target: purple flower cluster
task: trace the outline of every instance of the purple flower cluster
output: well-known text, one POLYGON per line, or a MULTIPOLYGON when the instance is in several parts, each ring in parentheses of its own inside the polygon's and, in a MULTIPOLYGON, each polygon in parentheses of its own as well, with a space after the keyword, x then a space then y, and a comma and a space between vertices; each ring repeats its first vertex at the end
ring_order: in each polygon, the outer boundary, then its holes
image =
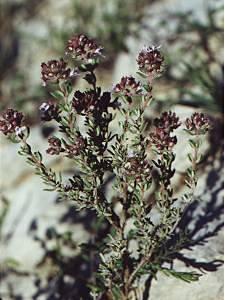
POLYGON ((74 109, 75 109, 77 113, 86 112, 90 112, 94 110, 98 100, 98 97, 97 97, 95 92, 91 90, 84 92, 76 91, 72 100, 72 105, 74 109))
POLYGON ((51 137, 48 139, 49 147, 46 151, 48 154, 53 155, 59 155, 61 151, 62 152, 65 150, 62 148, 62 144, 60 139, 55 137, 51 137))
POLYGON ((82 92, 78 90, 74 94, 74 96, 72 100, 72 106, 78 114, 99 113, 105 112, 110 107, 115 108, 119 107, 117 101, 111 101, 111 95, 109 92, 105 92, 101 95, 92 90, 87 90, 89 91, 82 92))
POLYGON ((103 48, 96 43, 93 39, 89 39, 86 35, 82 34, 79 34, 69 39, 66 48, 66 54, 69 54, 74 58, 84 61, 88 61, 99 57, 102 56, 102 52, 103 48))
POLYGON ((75 142, 74 144, 70 145, 66 145, 66 151, 68 155, 68 157, 71 157, 79 155, 79 154, 85 149, 86 145, 87 144, 85 139, 81 137, 78 137, 75 142))
POLYGON ((137 59, 137 63, 139 67, 139 70, 146 74, 147 75, 155 75, 161 72, 162 70, 164 59, 160 52, 160 49, 161 48, 152 46, 153 47, 147 47, 143 48, 139 54, 137 59))
POLYGON ((74 143, 70 145, 65 143, 64 147, 62 147, 62 143, 60 139, 56 137, 51 137, 48 139, 49 147, 46 151, 48 154, 53 155, 58 155, 62 152, 65 154, 69 157, 77 156, 78 155, 85 149, 86 145, 86 140, 80 136, 81 137, 78 137, 74 143))
POLYGON ((126 77, 122 77, 120 82, 115 85, 113 89, 113 92, 116 93, 129 97, 135 96, 141 94, 142 90, 141 83, 136 81, 134 77, 130 76, 124 76, 126 77))
POLYGON ((154 121, 154 125, 155 127, 154 131, 150 133, 150 143, 156 147, 159 151, 170 150, 171 150, 176 143, 177 143, 177 139, 176 136, 171 136, 171 133, 181 125, 178 118, 175 113, 169 112, 165 112, 161 114, 160 118, 156 118, 154 121))
POLYGON ((161 118, 156 118, 154 121, 154 125, 158 128, 164 129, 164 131, 172 132, 174 130, 178 128, 181 124, 180 120, 179 122, 179 117, 177 117, 175 113, 170 111, 168 112, 163 112, 160 117, 161 118))
POLYGON ((204 114, 195 112, 191 117, 192 118, 187 118, 185 124, 188 131, 193 134, 205 134, 210 128, 210 121, 208 117, 204 114))
POLYGON ((148 161, 146 160, 141 160, 136 156, 131 156, 133 157, 129 157, 125 166, 125 174, 128 176, 136 177, 134 178, 138 181, 137 182, 145 181, 149 181, 151 178, 151 172, 152 168, 148 161))
POLYGON ((54 119, 57 120, 59 119, 59 108, 57 104, 51 101, 46 102, 42 103, 40 107, 39 106, 40 116, 42 121, 50 121, 54 119))
POLYGON ((24 117, 24 116, 22 113, 15 110, 9 108, 2 114, 2 118, 0 121, 0 130, 3 134, 7 135, 12 133, 16 133, 20 131, 19 129, 21 128, 24 117))
POLYGON ((51 83, 57 83, 61 80, 66 80, 69 78, 71 70, 69 69, 71 68, 67 68, 67 64, 62 58, 59 60, 51 60, 46 63, 42 63, 41 66, 41 73, 42 77, 41 77, 44 83, 44 84, 51 83))
POLYGON ((154 132, 152 133, 150 133, 150 140, 151 144, 155 145, 156 147, 159 151, 168 150, 172 149, 177 142, 177 140, 176 136, 169 136, 171 135, 164 131, 166 130, 160 128, 156 128, 154 132))

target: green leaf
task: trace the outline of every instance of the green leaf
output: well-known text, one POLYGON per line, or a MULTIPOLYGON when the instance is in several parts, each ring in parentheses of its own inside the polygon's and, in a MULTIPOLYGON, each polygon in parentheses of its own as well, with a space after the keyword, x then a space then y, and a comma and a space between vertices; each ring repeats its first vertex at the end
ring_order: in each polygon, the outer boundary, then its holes
POLYGON ((34 155, 41 163, 42 159, 42 154, 38 151, 36 152, 34 152, 34 155))
POLYGON ((203 155, 201 153, 197 158, 196 163, 199 164, 203 159, 203 155))
MULTIPOLYGON (((50 192, 52 191, 55 191, 55 187, 51 188, 45 188, 42 190, 50 192)), ((46 184, 47 184, 47 183, 46 182, 46 184)))
POLYGON ((188 157, 189 160, 192 164, 193 158, 192 160, 192 156, 189 152, 188 157))
POLYGON ((122 299, 122 294, 120 288, 116 286, 114 286, 112 290, 113 295, 116 300, 118 300, 122 299))
POLYGON ((186 171, 188 176, 192 178, 193 177, 195 176, 195 172, 191 167, 186 170, 188 171, 186 171))
POLYGON ((195 135, 189 130, 184 128, 183 131, 184 131, 190 135, 194 136, 192 135, 195 135))
POLYGON ((136 74, 137 74, 141 77, 143 78, 147 78, 147 75, 139 71, 137 71, 136 74))
POLYGON ((49 93, 56 99, 59 100, 63 100, 64 98, 64 94, 59 90, 54 91, 49 93))
POLYGON ((70 82, 66 82, 65 84, 68 95, 69 94, 72 92, 73 88, 71 83, 70 82))
POLYGON ((165 268, 161 268, 158 270, 164 273, 164 274, 168 276, 172 276, 176 278, 184 281, 188 283, 196 281, 198 281, 202 274, 197 273, 193 272, 179 272, 172 269, 165 268))
POLYGON ((143 85, 143 86, 146 91, 150 93, 152 89, 153 88, 149 85, 143 85))
POLYGON ((191 148, 194 148, 192 149, 196 148, 196 142, 194 140, 190 139, 189 142, 189 146, 190 144, 191 148))

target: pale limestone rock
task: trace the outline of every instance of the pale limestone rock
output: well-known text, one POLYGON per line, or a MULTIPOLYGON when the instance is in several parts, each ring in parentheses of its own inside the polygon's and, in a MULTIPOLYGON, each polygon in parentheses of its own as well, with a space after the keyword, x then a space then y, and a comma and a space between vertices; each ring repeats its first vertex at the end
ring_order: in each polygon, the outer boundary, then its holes
POLYGON ((150 299, 153 300, 159 299, 168 300, 207 300, 223 300, 223 285, 222 281, 223 275, 223 270, 222 268, 216 272, 203 275, 198 282, 196 282, 189 284, 178 280, 173 278, 168 277, 162 274, 158 275, 158 281, 153 281, 150 299))

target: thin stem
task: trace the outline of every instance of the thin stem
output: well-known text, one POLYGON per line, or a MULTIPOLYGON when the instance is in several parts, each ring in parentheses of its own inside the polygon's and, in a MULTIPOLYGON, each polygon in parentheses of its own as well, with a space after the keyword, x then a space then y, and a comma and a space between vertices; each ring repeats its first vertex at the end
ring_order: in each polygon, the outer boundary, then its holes
POLYGON ((133 282, 135 278, 136 275, 141 268, 147 263, 148 263, 151 257, 153 252, 153 248, 152 248, 149 253, 149 254, 144 256, 135 269, 131 274, 128 281, 128 286, 130 286, 133 282))
POLYGON ((62 184, 54 178, 53 174, 50 169, 49 171, 46 167, 42 162, 42 161, 37 158, 33 153, 30 146, 25 139, 22 139, 21 142, 23 146, 21 146, 21 148, 22 152, 19 152, 23 155, 27 155, 30 160, 37 171, 38 171, 41 173, 39 174, 43 176, 43 182, 46 184, 51 182, 55 187, 56 190, 60 192, 64 190, 64 188, 62 184), (25 153, 24 151, 25 149, 25 153))

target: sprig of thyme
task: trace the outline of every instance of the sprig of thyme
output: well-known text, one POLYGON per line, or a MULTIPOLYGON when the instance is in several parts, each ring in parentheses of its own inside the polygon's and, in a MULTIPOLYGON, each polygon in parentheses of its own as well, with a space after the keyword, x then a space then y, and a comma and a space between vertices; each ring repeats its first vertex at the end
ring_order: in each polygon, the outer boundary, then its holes
MULTIPOLYGON (((128 300, 131 296, 135 297, 140 280, 143 274, 155 277, 157 272, 161 271, 168 275, 190 282, 198 279, 198 274, 181 272, 163 267, 164 257, 168 257, 171 250, 161 251, 171 236, 177 223, 182 216, 183 208, 175 205, 179 199, 175 198, 172 179, 176 171, 173 167, 175 157, 174 146, 178 141, 174 132, 182 124, 174 112, 163 112, 159 118, 155 118, 149 132, 146 125, 145 112, 153 100, 152 91, 154 80, 162 72, 164 59, 159 47, 144 47, 138 55, 137 61, 142 81, 137 81, 133 76, 125 76, 113 87, 112 91, 103 91, 98 85, 95 71, 102 58, 103 48, 86 36, 81 34, 71 38, 66 45, 66 54, 75 60, 75 66, 69 66, 65 60, 51 60, 41 65, 41 73, 44 84, 49 86, 52 99, 40 105, 41 119, 46 122, 54 120, 58 126, 59 132, 48 140, 49 146, 46 152, 50 155, 59 155, 70 159, 75 171, 73 177, 63 181, 62 175, 45 166, 40 152, 34 152, 28 142, 29 128, 25 125, 23 114, 9 108, 3 115, 0 124, 0 130, 12 140, 21 144, 19 154, 26 157, 28 163, 33 166, 37 174, 50 189, 59 192, 61 196, 74 201, 78 209, 87 208, 94 209, 100 218, 106 219, 113 227, 99 250, 99 269, 89 284, 94 299, 128 300), (85 91, 74 90, 72 83, 74 76, 82 76, 89 86, 85 91), (154 199, 153 205, 149 206, 146 196, 151 190, 153 183, 156 189, 152 195, 154 199), (119 116, 119 131, 114 133, 111 124, 112 120, 119 116), (113 179, 110 193, 105 193, 109 177, 113 179), (159 215, 158 223, 154 218, 154 208, 159 215), (131 244, 136 244, 136 254, 131 244)), ((192 191, 183 197, 190 204, 197 181, 197 166, 200 160, 200 147, 199 136, 205 134, 209 129, 209 120, 204 114, 195 113, 191 118, 186 120, 186 130, 192 137, 189 142, 194 152, 187 156, 192 165, 187 171, 186 185, 192 191)))

